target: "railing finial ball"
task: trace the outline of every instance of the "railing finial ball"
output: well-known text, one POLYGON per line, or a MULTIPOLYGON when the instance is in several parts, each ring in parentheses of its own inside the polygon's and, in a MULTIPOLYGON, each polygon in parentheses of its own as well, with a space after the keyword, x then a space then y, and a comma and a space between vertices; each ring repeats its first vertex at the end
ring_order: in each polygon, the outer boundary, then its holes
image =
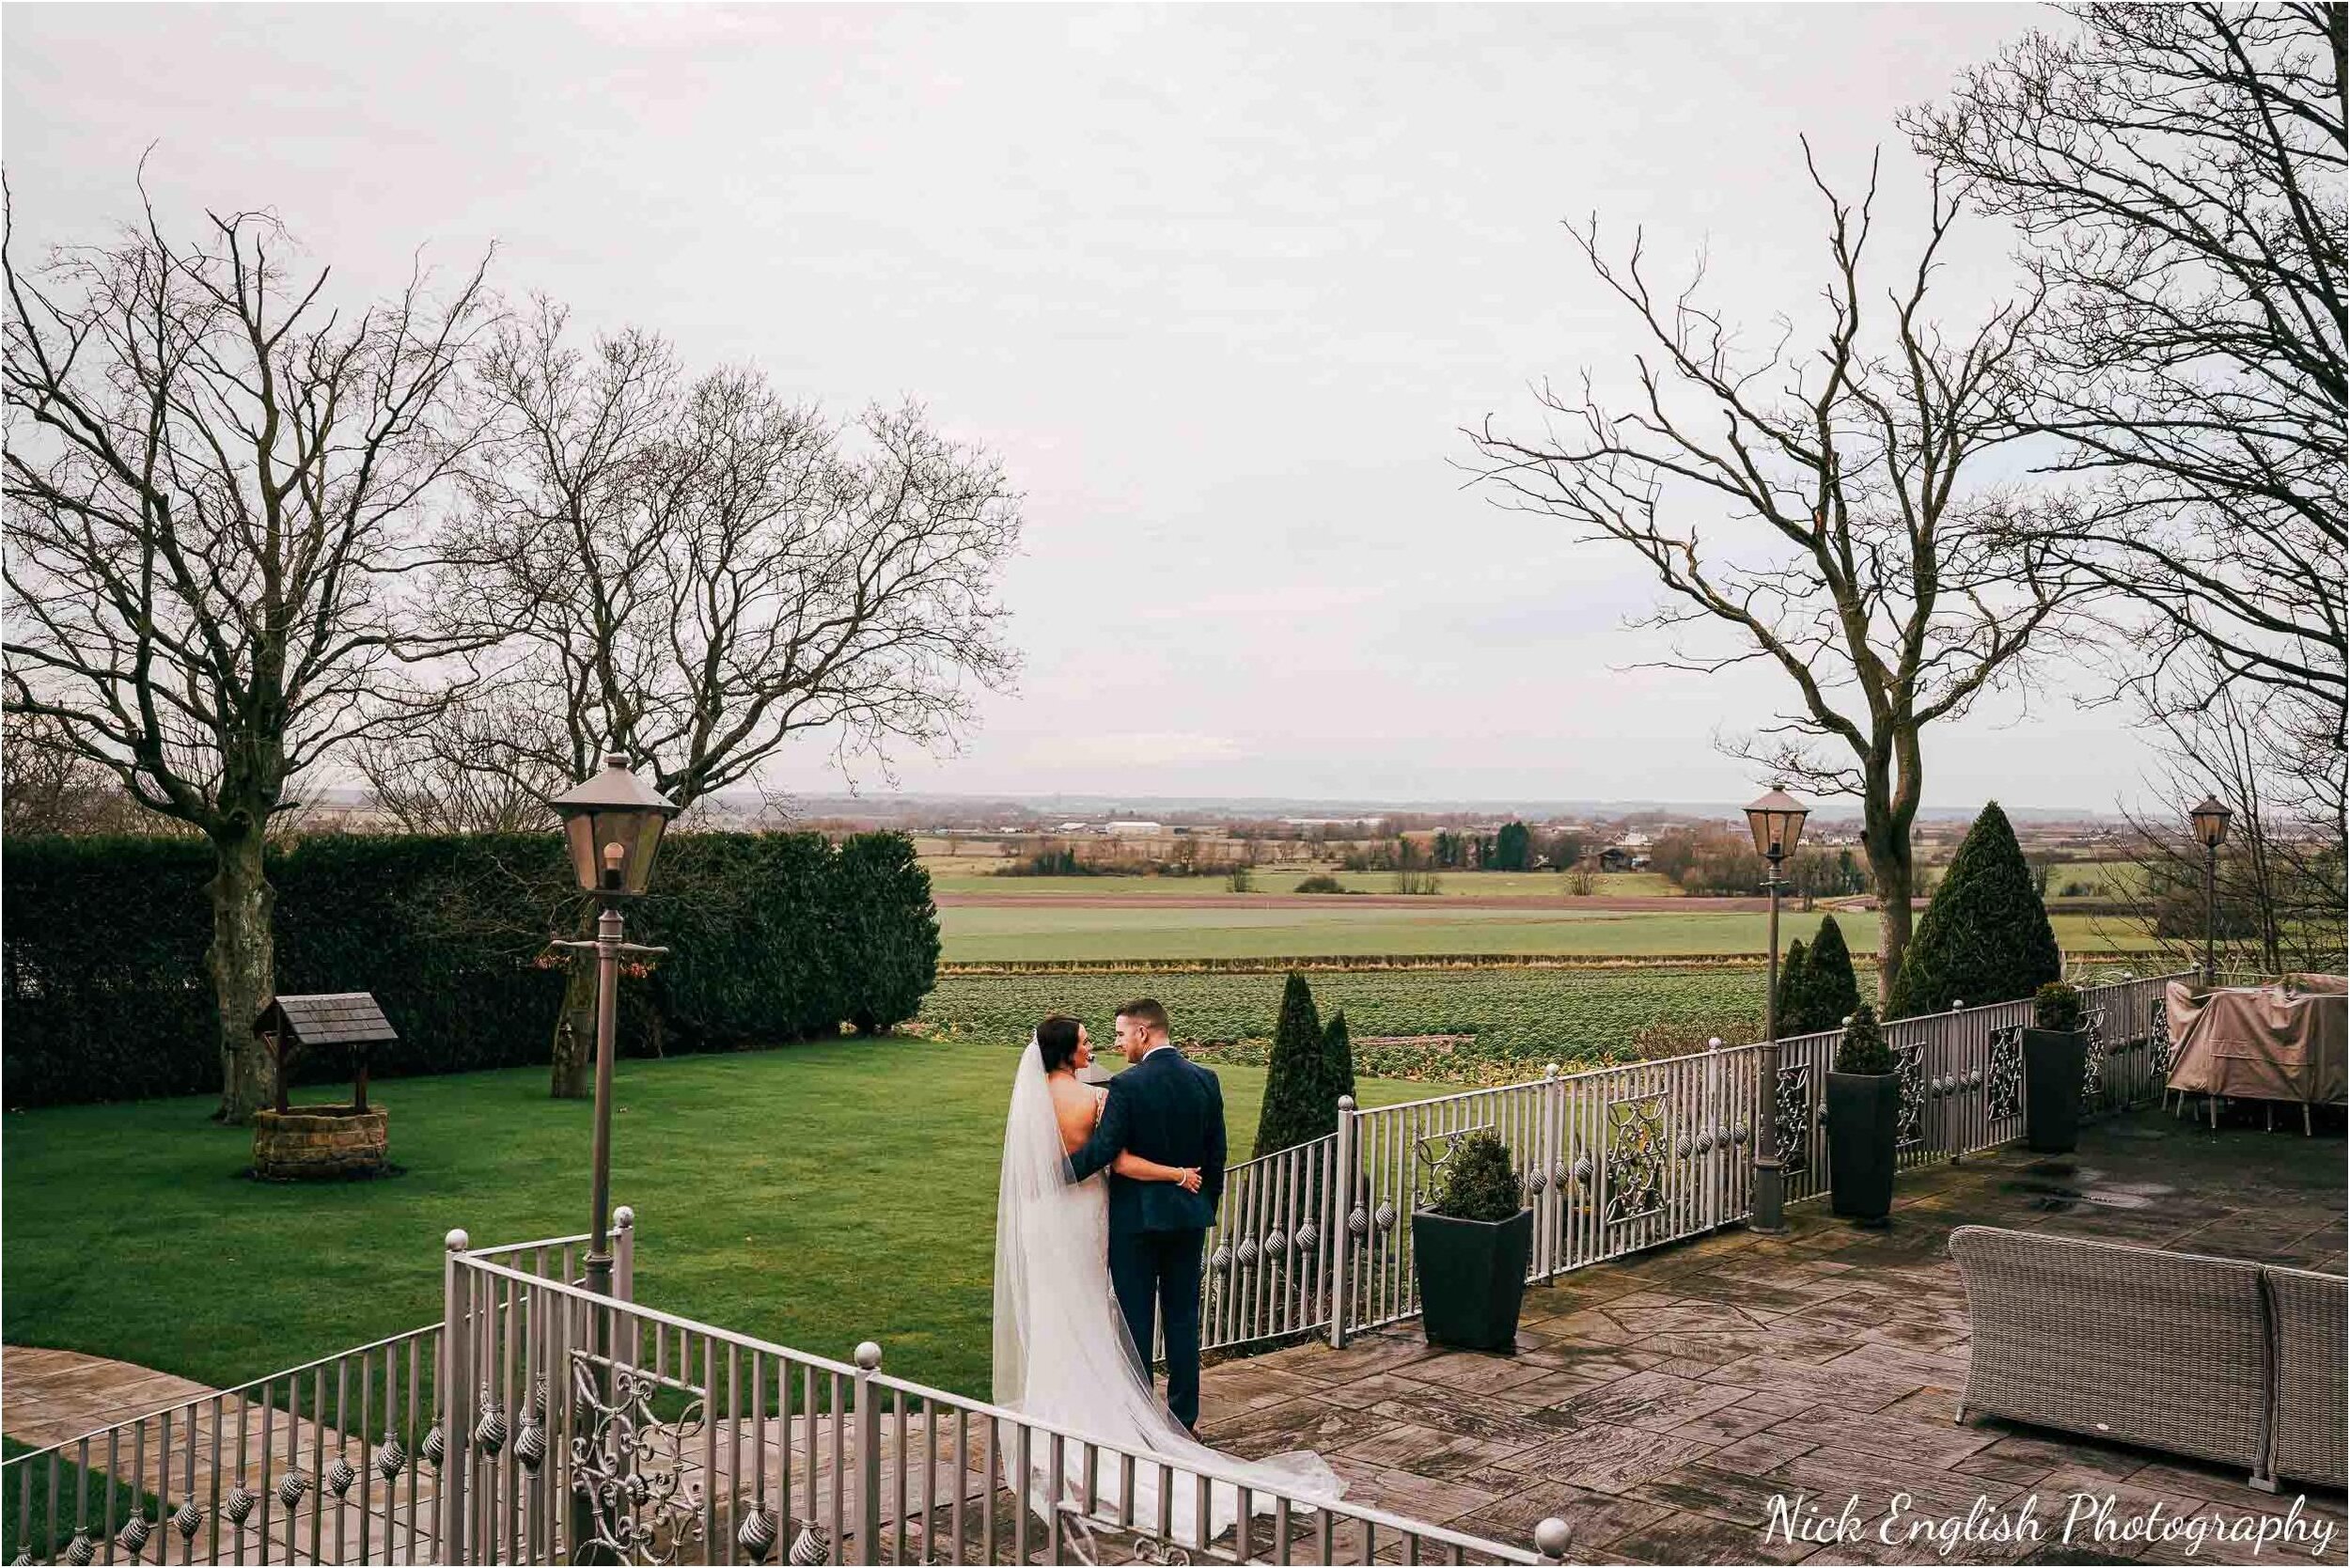
POLYGON ((1351 1112, 1358 1108, 1354 1095, 1340 1095, 1338 1104, 1339 1109, 1343 1112, 1351 1112))
POLYGON ((462 1228, 449 1230, 445 1238, 445 1248, 451 1253, 459 1253, 468 1250, 470 1247, 470 1238, 468 1232, 462 1228))
POLYGON ((1563 1558, 1571 1540, 1570 1526, 1562 1519, 1552 1515, 1539 1522, 1534 1532, 1534 1540, 1538 1552, 1545 1558, 1556 1560, 1563 1558))
POLYGON ((869 1372, 877 1370, 882 1360, 882 1350, 878 1343, 868 1340, 855 1346, 854 1356, 855 1364, 862 1370, 869 1372))
POLYGON ((635 1216, 632 1206, 623 1204, 619 1206, 613 1211, 612 1222, 615 1231, 623 1231, 633 1229, 635 1216))

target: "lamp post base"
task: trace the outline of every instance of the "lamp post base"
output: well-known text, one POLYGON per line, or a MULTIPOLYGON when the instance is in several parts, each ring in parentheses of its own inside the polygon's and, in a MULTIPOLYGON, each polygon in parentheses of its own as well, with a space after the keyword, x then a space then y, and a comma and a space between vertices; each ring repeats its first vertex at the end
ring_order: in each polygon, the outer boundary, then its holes
POLYGON ((1783 1234, 1787 1229, 1783 1219, 1784 1174, 1782 1162, 1775 1157, 1760 1157, 1755 1161, 1753 1200, 1747 1229, 1762 1234, 1783 1234))

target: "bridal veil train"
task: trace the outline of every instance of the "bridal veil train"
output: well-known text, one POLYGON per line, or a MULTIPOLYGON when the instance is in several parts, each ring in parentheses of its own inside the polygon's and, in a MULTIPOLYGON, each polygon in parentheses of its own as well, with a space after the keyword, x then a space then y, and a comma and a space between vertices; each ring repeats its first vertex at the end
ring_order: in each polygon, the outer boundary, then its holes
MULTIPOLYGON (((1232 1525, 1238 1513, 1238 1484, 1277 1488, 1293 1497, 1336 1500, 1344 1484, 1317 1454, 1297 1451, 1252 1463, 1221 1453, 1194 1440, 1159 1400, 1117 1305, 1107 1266, 1107 1176, 1072 1184, 1040 1052, 1033 1039, 1019 1058, 1008 1117, 1000 1179, 994 1296, 994 1403, 1027 1417, 1136 1453, 1132 1520, 1153 1529, 1161 1507, 1155 1458, 1222 1478, 1210 1484, 1208 1541, 1232 1525)), ((1194 1483, 1178 1476, 1170 1512, 1173 1539, 1185 1545, 1201 1544, 1194 1483)), ((1120 1512, 1122 1466, 1114 1455, 1104 1455, 1094 1481, 1095 1513, 1120 1512)), ((1048 1443, 1038 1443, 1026 1489, 1033 1507, 1046 1512, 1051 1462, 1048 1443)), ((1085 1457, 1073 1445, 1064 1455, 1063 1498, 1086 1497, 1085 1457)), ((1253 1512, 1272 1513, 1271 1499, 1259 1497, 1253 1512)))

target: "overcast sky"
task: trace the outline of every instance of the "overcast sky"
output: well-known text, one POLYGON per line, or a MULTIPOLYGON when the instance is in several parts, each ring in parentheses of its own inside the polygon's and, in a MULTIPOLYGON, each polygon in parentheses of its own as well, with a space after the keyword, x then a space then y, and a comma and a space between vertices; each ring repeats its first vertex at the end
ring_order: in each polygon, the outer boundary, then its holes
MULTIPOLYGON (((1915 214, 1921 185, 1891 118, 2050 12, 2008 6, 626 8, 16 6, 5 8, 5 156, 22 246, 96 236, 131 210, 138 156, 167 218, 212 208, 274 207, 311 255, 357 287, 396 284, 415 250, 454 270, 495 242, 494 281, 511 295, 544 289, 596 329, 636 321, 671 335, 692 365, 748 360, 837 412, 913 394, 952 432, 997 450, 1026 496, 1025 549, 1004 585, 1026 669, 1016 696, 987 698, 962 756, 898 760, 907 789, 1423 798, 1742 799, 1757 779, 1712 744, 1765 718, 1782 693, 1761 670, 1705 677, 1632 667, 1667 651, 1660 635, 1622 629, 1654 595, 1635 563, 1492 506, 1460 473, 1463 424, 1531 416, 1531 380, 1622 371, 1637 339, 1574 254, 1559 223, 1595 212, 1619 235, 1643 223, 1660 267, 1709 250, 1714 300, 1758 329, 1817 294, 1822 230, 1795 137, 1809 133, 1832 178, 1857 184, 1881 143, 1889 212, 1915 214)), ((2104 808, 2136 792, 2144 755, 2119 713, 2080 710, 2060 691, 2023 712, 2005 702, 1929 736, 1927 804, 2104 808)), ((1961 254, 1954 291, 1998 288, 2004 240, 1987 233, 1961 254)), ((841 783, 816 748, 794 753, 774 782, 815 793, 841 783)))

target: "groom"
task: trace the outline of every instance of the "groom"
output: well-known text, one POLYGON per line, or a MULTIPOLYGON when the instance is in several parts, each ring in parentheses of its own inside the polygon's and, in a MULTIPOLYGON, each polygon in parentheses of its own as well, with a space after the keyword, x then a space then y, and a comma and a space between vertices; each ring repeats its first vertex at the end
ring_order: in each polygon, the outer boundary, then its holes
POLYGON ((1145 997, 1120 1006, 1116 1017, 1116 1042, 1131 1066, 1111 1079, 1099 1127, 1071 1161, 1075 1179, 1082 1182, 1127 1150, 1166 1165, 1198 1167, 1201 1184, 1195 1194, 1173 1183, 1109 1178, 1108 1258, 1113 1287, 1133 1340, 1148 1369, 1155 1308, 1164 1318, 1168 1408, 1184 1429, 1197 1431, 1199 1391, 1200 1282, 1205 1232, 1213 1225, 1225 1174, 1227 1140, 1218 1079, 1169 1045, 1167 1011, 1158 1001, 1145 997))

